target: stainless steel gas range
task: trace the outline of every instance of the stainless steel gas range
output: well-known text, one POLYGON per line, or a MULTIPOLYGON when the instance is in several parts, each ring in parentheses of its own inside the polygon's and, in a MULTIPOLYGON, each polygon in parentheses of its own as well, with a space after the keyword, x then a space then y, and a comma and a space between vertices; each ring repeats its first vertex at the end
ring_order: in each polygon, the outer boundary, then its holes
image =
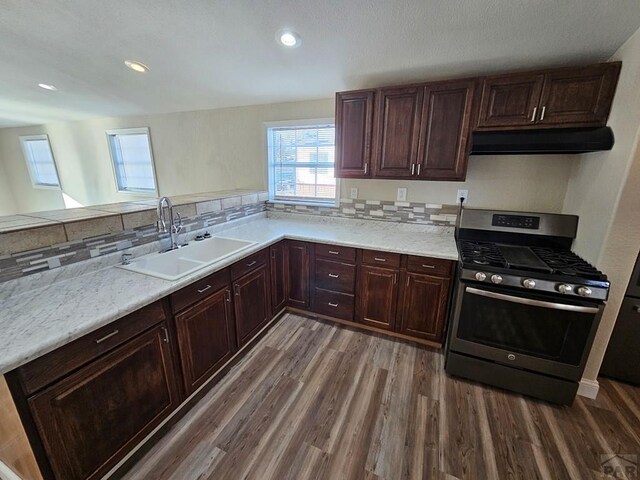
POLYGON ((482 382, 560 404, 571 404, 575 396, 609 290, 607 277, 570 250, 577 231, 578 217, 567 215, 466 209, 462 213, 456 233, 457 244, 460 256, 447 344, 445 370, 450 374, 482 382))

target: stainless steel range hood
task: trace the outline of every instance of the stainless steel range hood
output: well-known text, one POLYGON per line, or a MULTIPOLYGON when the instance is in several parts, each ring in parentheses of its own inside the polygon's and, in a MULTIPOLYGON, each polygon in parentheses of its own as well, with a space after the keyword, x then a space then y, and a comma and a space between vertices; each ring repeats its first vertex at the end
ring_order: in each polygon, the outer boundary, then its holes
POLYGON ((556 129, 517 131, 473 132, 471 155, 542 154, 583 153, 607 150, 611 150, 614 143, 614 136, 610 127, 586 129, 556 129))

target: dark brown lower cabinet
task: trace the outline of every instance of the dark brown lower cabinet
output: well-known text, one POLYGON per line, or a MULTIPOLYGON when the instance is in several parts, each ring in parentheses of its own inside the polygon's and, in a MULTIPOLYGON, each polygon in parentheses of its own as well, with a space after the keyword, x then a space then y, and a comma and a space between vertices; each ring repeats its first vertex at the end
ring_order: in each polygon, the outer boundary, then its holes
POLYGON ((285 260, 286 248, 286 243, 282 241, 270 247, 271 288, 271 294, 272 314, 276 314, 282 310, 286 305, 287 301, 286 272, 286 264, 285 260))
POLYGON ((395 325, 397 298, 397 288, 398 270, 366 266, 358 266, 358 278, 356 320, 361 323, 382 329, 393 330, 395 325))
POLYGON ((407 335, 440 343, 443 339, 448 304, 450 279, 415 273, 407 272, 403 274, 402 291, 397 332, 407 335))
POLYGON ((175 315, 175 322, 185 391, 188 396, 201 385, 223 364, 232 356, 235 351, 236 342, 233 325, 233 309, 231 305, 231 293, 229 288, 223 288, 184 311, 175 315))
POLYGON ((299 241, 286 241, 286 267, 287 301, 288 305, 299 308, 308 308, 310 305, 310 277, 309 270, 311 259, 310 253, 311 247, 310 243, 299 241))
POLYGON ((269 277, 266 265, 262 265, 233 282, 234 301, 233 299, 236 324, 236 330, 238 345, 240 347, 247 343, 259 329, 267 323, 271 318, 271 313, 269 289, 269 277))
POLYGON ((129 449, 135 445, 164 419, 179 403, 179 397, 166 323, 164 322, 126 343, 29 399, 28 403, 56 478, 67 480, 94 479, 101 478, 129 449))

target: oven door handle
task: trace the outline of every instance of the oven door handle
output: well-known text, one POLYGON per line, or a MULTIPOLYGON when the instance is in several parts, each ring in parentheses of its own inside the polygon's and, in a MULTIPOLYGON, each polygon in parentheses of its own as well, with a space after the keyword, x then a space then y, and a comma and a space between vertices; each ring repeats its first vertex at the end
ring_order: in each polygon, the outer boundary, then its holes
POLYGON ((471 287, 466 287, 465 291, 471 294, 502 300, 510 302, 552 309, 561 310, 584 313, 596 313, 600 310, 595 307, 590 307, 571 305, 559 303, 549 302, 519 297, 479 289, 471 287))

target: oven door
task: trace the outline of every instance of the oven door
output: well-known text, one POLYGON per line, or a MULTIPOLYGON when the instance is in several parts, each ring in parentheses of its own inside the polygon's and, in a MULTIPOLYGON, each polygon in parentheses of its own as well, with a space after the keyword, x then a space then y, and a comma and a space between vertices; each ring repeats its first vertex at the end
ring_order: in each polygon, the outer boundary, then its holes
POLYGON ((560 301, 557 296, 511 291, 505 289, 477 286, 460 282, 458 290, 449 348, 454 351, 525 369, 573 380, 580 380, 601 312, 601 305, 568 298, 560 301))

